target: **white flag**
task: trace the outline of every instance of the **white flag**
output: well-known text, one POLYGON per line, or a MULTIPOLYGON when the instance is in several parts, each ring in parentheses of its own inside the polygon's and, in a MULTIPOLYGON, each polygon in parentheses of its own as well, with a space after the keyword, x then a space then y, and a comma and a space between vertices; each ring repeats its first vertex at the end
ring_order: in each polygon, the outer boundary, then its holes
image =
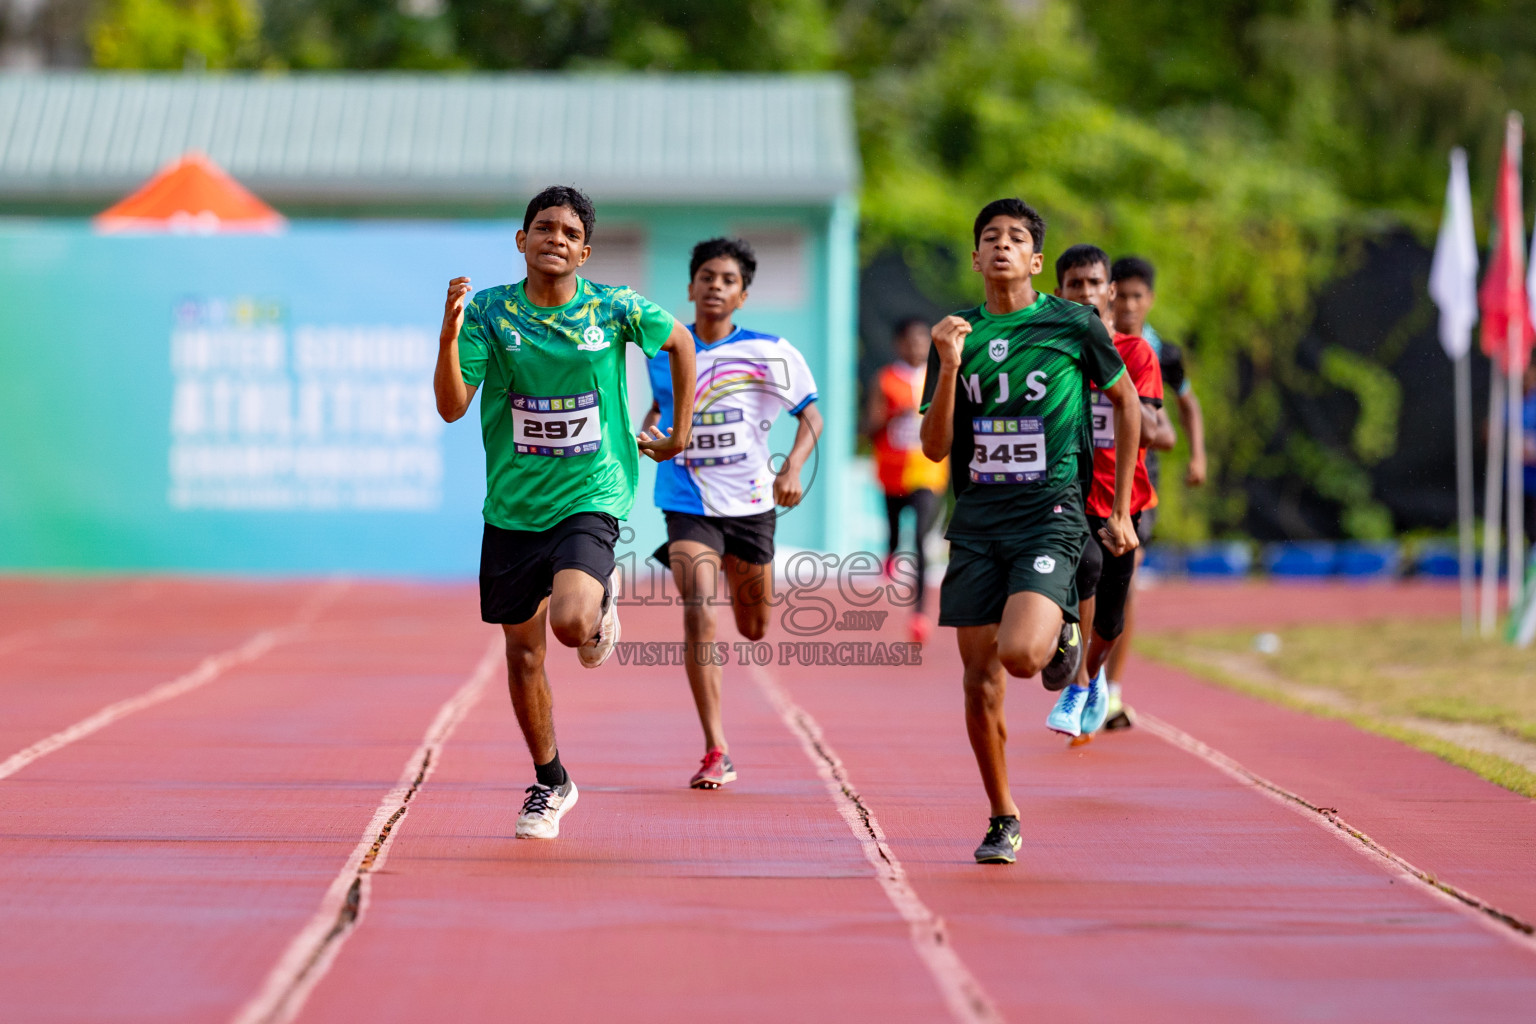
MULTIPOLYGON (((1478 320, 1477 287, 1478 258, 1472 212, 1472 204, 1465 151, 1458 147, 1452 151, 1444 214, 1434 253, 1429 279, 1429 294, 1440 309, 1439 330, 1442 347, 1451 359, 1458 359, 1470 349, 1472 329, 1478 320)), ((1532 273, 1529 283, 1536 290, 1536 273, 1532 273)))

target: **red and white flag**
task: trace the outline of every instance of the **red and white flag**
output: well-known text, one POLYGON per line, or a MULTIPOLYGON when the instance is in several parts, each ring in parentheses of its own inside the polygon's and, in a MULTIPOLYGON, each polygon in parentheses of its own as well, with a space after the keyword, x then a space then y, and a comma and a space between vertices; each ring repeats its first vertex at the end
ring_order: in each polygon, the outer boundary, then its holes
POLYGON ((1527 363, 1536 332, 1533 328, 1525 271, 1525 253, 1520 174, 1522 131, 1518 116, 1512 115, 1508 123, 1505 147, 1499 173, 1493 221, 1493 243, 1487 272, 1479 290, 1481 313, 1481 348, 1507 373, 1521 373, 1527 363), (1511 320, 1517 334, 1511 346, 1511 320))

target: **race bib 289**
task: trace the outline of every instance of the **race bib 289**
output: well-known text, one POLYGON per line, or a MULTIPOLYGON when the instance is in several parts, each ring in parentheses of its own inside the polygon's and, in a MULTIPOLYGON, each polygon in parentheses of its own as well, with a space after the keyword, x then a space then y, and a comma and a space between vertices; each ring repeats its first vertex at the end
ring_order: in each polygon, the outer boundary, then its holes
POLYGON ((740 409, 728 409, 697 412, 693 415, 693 424, 688 447, 683 456, 684 463, 692 468, 735 464, 747 458, 750 438, 746 431, 743 413, 740 409))

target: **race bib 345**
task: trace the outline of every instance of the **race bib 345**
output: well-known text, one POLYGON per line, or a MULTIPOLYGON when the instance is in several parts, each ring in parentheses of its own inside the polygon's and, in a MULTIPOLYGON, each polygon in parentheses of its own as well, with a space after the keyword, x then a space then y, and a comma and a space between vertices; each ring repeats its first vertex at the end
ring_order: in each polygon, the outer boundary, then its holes
POLYGON ((1038 417, 1003 418, 997 417, 979 417, 973 419, 973 451, 969 469, 971 482, 981 484, 1016 484, 1037 482, 1045 478, 1048 466, 1043 419, 1038 417))

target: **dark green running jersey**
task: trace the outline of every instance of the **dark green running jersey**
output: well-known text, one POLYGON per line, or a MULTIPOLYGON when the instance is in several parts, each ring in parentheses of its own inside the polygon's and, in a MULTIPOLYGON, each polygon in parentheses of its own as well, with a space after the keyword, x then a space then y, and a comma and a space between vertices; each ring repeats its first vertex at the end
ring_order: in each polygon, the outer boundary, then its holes
MULTIPOLYGON (((957 502, 946 537, 991 539, 1029 532, 1046 516, 1072 510, 1081 516, 1082 453, 1091 453, 1090 381, 1102 390, 1112 385, 1126 369, 1094 307, 1040 293, 1030 307, 999 317, 977 307, 957 313, 974 327, 964 342, 956 398, 950 474, 957 502)), ((940 374, 937 348, 931 348, 921 410, 929 408, 940 374)))

